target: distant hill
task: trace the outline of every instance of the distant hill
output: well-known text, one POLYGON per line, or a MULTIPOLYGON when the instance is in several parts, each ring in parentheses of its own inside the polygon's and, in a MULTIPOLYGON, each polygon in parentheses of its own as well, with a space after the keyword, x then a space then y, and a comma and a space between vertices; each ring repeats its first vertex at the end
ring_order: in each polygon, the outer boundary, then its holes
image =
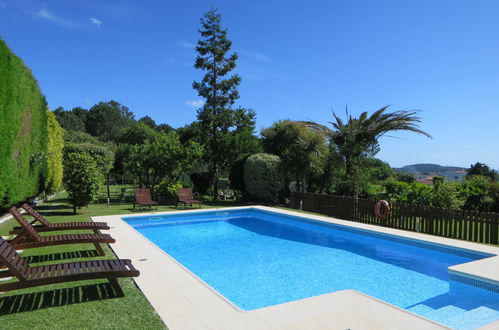
POLYGON ((393 169, 398 172, 402 172, 414 174, 443 174, 447 171, 453 171, 466 170, 467 168, 451 166, 443 166, 436 164, 416 164, 412 165, 408 165, 398 168, 393 169))

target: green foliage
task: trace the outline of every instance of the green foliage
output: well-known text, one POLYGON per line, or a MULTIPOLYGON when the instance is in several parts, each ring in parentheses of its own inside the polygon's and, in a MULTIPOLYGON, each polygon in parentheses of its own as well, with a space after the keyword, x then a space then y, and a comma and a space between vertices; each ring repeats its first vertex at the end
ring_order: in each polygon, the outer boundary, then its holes
POLYGON ((176 179, 183 173, 189 172, 199 159, 202 153, 202 149, 200 145, 194 142, 190 142, 184 147, 180 142, 178 135, 174 131, 168 134, 158 133, 157 137, 152 141, 146 140, 144 144, 130 145, 125 145, 120 148, 120 153, 128 155, 124 159, 125 168, 133 175, 140 185, 149 188, 154 192, 155 187, 165 178, 172 180, 176 179))
POLYGON ((132 145, 137 145, 146 143, 146 141, 153 141, 158 137, 158 133, 153 129, 147 125, 141 122, 138 123, 134 123, 130 126, 125 128, 119 133, 116 140, 120 143, 132 145))
POLYGON ((158 185, 156 189, 156 196, 159 196, 171 198, 176 198, 178 195, 177 190, 183 188, 183 184, 181 182, 168 180, 162 180, 158 185))
POLYGON ((460 195, 460 185, 456 183, 450 182, 441 182, 433 185, 433 190, 432 194, 431 205, 437 207, 451 209, 460 209, 463 205, 463 201, 460 195))
POLYGON ((127 127, 133 123, 134 117, 133 113, 125 106, 115 101, 111 101, 107 102, 100 102, 92 107, 89 111, 86 117, 86 131, 92 135, 95 136, 104 141, 115 141, 119 133, 123 128, 127 127))
POLYGON ((244 167, 244 179, 246 188, 249 194, 254 198, 265 202, 266 203, 272 204, 277 203, 279 191, 283 188, 282 180, 281 161, 278 156, 264 153, 260 153, 250 156, 246 161, 244 167))
POLYGON ((409 183, 398 181, 394 179, 388 179, 385 183, 386 194, 389 200, 397 202, 401 202, 406 203, 424 205, 430 205, 432 198, 433 187, 417 182, 409 183))
POLYGON ((142 123, 155 130, 159 127, 158 126, 154 120, 150 117, 148 116, 144 116, 137 121, 140 123, 142 123))
POLYGON ((99 171, 102 175, 106 175, 110 170, 113 166, 114 160, 114 156, 113 152, 109 150, 106 146, 87 143, 67 143, 64 147, 63 151, 65 159, 69 154, 76 153, 83 153, 88 155, 93 158, 99 171))
POLYGON ((408 173, 400 172, 396 172, 395 171, 394 176, 398 181, 408 182, 406 183, 411 183, 415 182, 415 178, 412 174, 408 173))
POLYGON ((102 146, 106 145, 95 137, 87 133, 79 131, 65 130, 64 131, 64 143, 67 144, 71 143, 82 144, 88 143, 89 144, 93 144, 101 146, 102 146))
POLYGON ((348 120, 345 124, 342 119, 333 112, 335 122, 331 122, 333 129, 314 122, 305 122, 312 128, 324 132, 329 138, 331 143, 337 147, 345 162, 346 180, 349 184, 348 195, 356 195, 358 190, 356 177, 360 168, 359 162, 363 157, 370 156, 374 156, 379 150, 378 139, 382 136, 389 132, 398 131, 407 131, 416 133, 431 137, 429 134, 420 129, 418 124, 421 120, 416 115, 418 111, 397 111, 390 113, 385 113, 388 107, 387 105, 368 116, 367 112, 361 113, 359 117, 355 118, 348 114, 348 120))
POLYGON ((463 208, 467 210, 472 210, 487 211, 494 202, 495 197, 493 193, 494 189, 494 185, 491 181, 489 177, 484 176, 480 175, 471 175, 473 176, 466 177, 463 183, 462 187, 462 191, 463 199, 465 200, 463 208))
POLYGON ((497 179, 497 175, 496 171, 492 169, 488 166, 485 164, 478 162, 475 164, 470 166, 470 167, 467 171, 466 178, 470 177, 474 175, 479 175, 484 176, 488 178, 492 181, 495 182, 497 179))
POLYGON ((68 193, 68 199, 73 208, 74 213, 76 214, 76 208, 86 206, 96 200, 101 185, 103 181, 103 177, 98 168, 93 158, 84 152, 82 153, 69 153, 64 156, 64 181, 65 187, 68 193))
POLYGON ((231 109, 235 102, 239 97, 237 88, 240 83, 241 79, 237 74, 227 76, 236 67, 237 53, 228 54, 233 43, 227 39, 227 31, 221 27, 221 16, 216 9, 211 9, 201 20, 202 29, 200 30, 201 38, 197 44, 196 50, 198 54, 195 64, 195 68, 207 71, 201 81, 193 83, 193 87, 206 101, 202 108, 198 110, 198 117, 199 125, 195 127, 200 134, 195 134, 195 140, 203 145, 206 151, 204 159, 209 169, 214 175, 214 196, 218 199, 218 179, 223 173, 227 172, 233 162, 243 156, 250 154, 258 149, 258 140, 253 134, 255 127, 255 111, 240 108, 231 109))
POLYGON ((47 107, 45 99, 41 93, 38 85, 31 72, 19 58, 11 52, 4 41, 0 39, 0 207, 7 207, 42 192, 46 181, 47 171, 47 115, 46 111, 47 107))
POLYGON ((57 120, 62 128, 67 131, 74 131, 85 132, 85 122, 86 114, 87 110, 80 108, 75 108, 71 111, 67 111, 60 107, 54 110, 54 112, 57 120))
MULTIPOLYGON (((383 192, 382 183, 393 176, 394 172, 388 163, 387 163, 375 158, 362 158, 358 160, 359 164, 359 174, 353 178, 357 181, 354 185, 357 190, 356 193, 360 196, 367 198, 377 198, 377 193, 383 192)), ((345 189, 349 189, 346 186, 345 189)))
POLYGON ((293 179, 297 184, 298 188, 303 191, 308 190, 315 184, 321 191, 325 188, 323 182, 319 180, 313 180, 320 177, 324 173, 329 149, 327 147, 326 142, 322 133, 318 131, 308 129, 304 123, 287 120, 281 120, 276 122, 270 127, 262 130, 262 144, 266 152, 279 156, 282 161, 282 168, 284 176, 284 189, 289 190, 289 184, 293 179))
POLYGON ((85 153, 91 156, 94 160, 101 174, 106 175, 114 165, 114 154, 111 150, 109 143, 105 143, 87 133, 76 131, 65 131, 64 136, 64 147, 63 151, 64 157, 71 153, 85 153))
POLYGON ((46 191, 49 192, 57 191, 62 187, 63 171, 63 150, 64 144, 63 137, 64 133, 57 120, 54 114, 47 109, 48 125, 48 150, 47 152, 48 156, 47 160, 48 172, 46 187, 46 191))

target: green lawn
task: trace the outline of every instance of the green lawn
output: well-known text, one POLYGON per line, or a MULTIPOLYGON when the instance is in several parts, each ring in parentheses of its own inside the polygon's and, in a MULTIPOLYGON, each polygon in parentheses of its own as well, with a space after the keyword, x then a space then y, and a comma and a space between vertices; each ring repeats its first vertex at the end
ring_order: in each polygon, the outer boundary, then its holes
MULTIPOLYGON (((25 329, 29 328, 48 329, 59 328, 126 329, 165 329, 166 327, 150 305, 142 293, 131 279, 126 278, 118 280, 125 296, 119 296, 106 280, 83 281, 53 285, 8 292, 0 294, 0 324, 3 329, 25 329)), ((133 209, 131 205, 111 205, 99 204, 78 210, 78 215, 72 215, 72 209, 66 202, 63 194, 36 208, 42 214, 52 222, 86 221, 92 216, 145 212, 149 209, 133 209)), ((98 257, 94 245, 87 244, 30 249, 26 250, 21 254, 33 265, 40 265, 63 262, 90 260, 116 258, 111 249, 105 247, 106 257, 98 257)), ((0 235, 7 235, 9 230, 17 223, 12 219, 0 225, 0 235)), ((211 203, 211 205, 202 204, 203 208, 230 206, 232 203, 211 203)), ((176 208, 169 206, 159 206, 159 211, 170 211, 176 208)), ((50 234, 65 234, 70 232, 51 232, 50 234)), ((180 211, 185 208, 179 206, 180 211)))

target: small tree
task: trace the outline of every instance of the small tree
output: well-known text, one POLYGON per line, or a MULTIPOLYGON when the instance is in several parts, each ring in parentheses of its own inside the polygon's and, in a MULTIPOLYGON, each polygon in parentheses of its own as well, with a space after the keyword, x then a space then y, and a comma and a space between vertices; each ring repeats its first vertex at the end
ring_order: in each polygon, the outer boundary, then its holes
POLYGON ((182 145, 176 132, 173 131, 167 134, 160 133, 152 140, 146 140, 144 144, 130 145, 123 146, 122 153, 126 153, 125 164, 125 169, 131 173, 137 180, 141 186, 145 186, 154 192, 155 187, 164 179, 175 180, 183 173, 188 173, 201 156, 202 152, 201 146, 194 142, 190 142, 186 146, 182 145))
POLYGON ((68 192, 70 205, 73 205, 73 211, 76 215, 76 209, 89 204, 96 200, 100 186, 103 181, 103 176, 99 171, 93 158, 85 153, 71 153, 66 155, 64 162, 64 179, 65 187, 68 192))
POLYGON ((272 204, 277 202, 279 192, 283 186, 282 182, 281 161, 279 157, 271 154, 260 153, 250 156, 246 161, 244 167, 244 178, 246 189, 251 196, 266 203, 272 204))

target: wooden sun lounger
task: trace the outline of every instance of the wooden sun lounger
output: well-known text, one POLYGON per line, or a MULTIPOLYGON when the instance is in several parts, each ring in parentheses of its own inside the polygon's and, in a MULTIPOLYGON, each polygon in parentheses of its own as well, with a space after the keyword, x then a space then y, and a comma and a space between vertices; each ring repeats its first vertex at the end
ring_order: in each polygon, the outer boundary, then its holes
POLYGON ((106 260, 75 262, 37 266, 30 266, 26 260, 16 252, 16 250, 6 241, 0 237, 0 263, 8 269, 0 272, 0 278, 11 277, 15 277, 19 280, 15 282, 0 283, 0 292, 58 283, 86 280, 107 278, 117 291, 121 292, 116 278, 121 277, 135 277, 139 275, 139 271, 134 268, 130 260, 106 260))
MULTIPOLYGON (((23 204, 22 207, 25 211, 35 219, 30 223, 36 230, 38 232, 58 231, 67 230, 83 230, 87 229, 89 230, 93 230, 94 233, 99 234, 101 230, 106 230, 110 229, 107 223, 103 222, 94 222, 90 221, 86 222, 75 222, 53 223, 50 222, 39 213, 27 204, 23 204), (40 222, 40 225, 35 225, 36 222, 40 222)), ((23 231, 25 229, 21 226, 13 228, 10 232, 10 234, 17 234, 23 231)))
POLYGON ((194 199, 192 193, 192 189, 190 188, 182 188, 178 190, 178 200, 175 206, 176 208, 178 204, 179 203, 183 203, 185 208, 188 203, 192 208, 192 204, 198 204, 200 209, 202 203, 201 201, 194 199))
POLYGON ((158 208, 158 204, 157 202, 152 200, 150 189, 146 188, 138 188, 140 189, 135 189, 135 201, 133 204, 134 209, 136 204, 142 206, 150 206, 148 207, 156 206, 156 211, 158 208))
POLYGON ((57 245, 70 244, 80 244, 87 243, 94 244, 97 250, 102 257, 105 253, 99 244, 107 244, 116 242, 109 234, 73 234, 61 235, 41 236, 37 231, 19 212, 14 206, 9 211, 18 222, 23 227, 23 231, 18 234, 15 238, 9 241, 13 248, 18 249, 25 249, 57 245))

